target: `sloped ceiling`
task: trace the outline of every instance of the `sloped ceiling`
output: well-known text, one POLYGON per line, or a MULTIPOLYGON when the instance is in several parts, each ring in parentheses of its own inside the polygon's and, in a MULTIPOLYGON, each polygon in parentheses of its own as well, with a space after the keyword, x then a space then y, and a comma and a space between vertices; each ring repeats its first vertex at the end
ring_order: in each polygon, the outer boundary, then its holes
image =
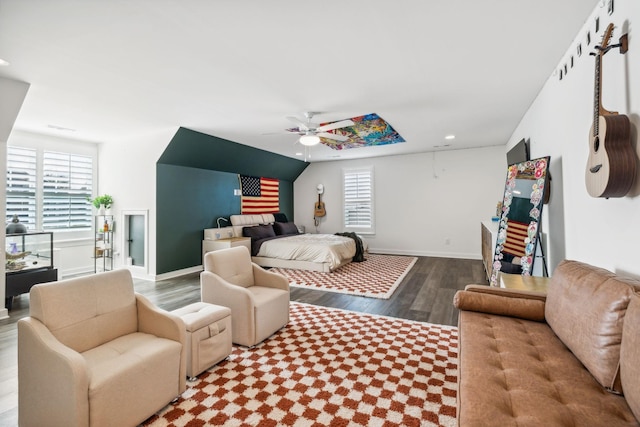
POLYGON ((296 136, 281 132, 292 124, 284 117, 318 110, 320 121, 332 121, 377 112, 406 139, 405 143, 337 152, 324 146, 312 147, 310 161, 339 159, 429 151, 436 149, 455 149, 505 144, 535 96, 553 72, 592 10, 605 2, 595 0, 477 1, 363 0, 318 2, 283 0, 269 2, 253 0, 124 0, 102 1, 60 0, 0 0, 0 58, 11 64, 0 68, 0 75, 32 84, 16 123, 18 129, 104 143, 160 129, 183 127, 294 158, 301 150, 296 136), (457 135, 453 142, 443 139, 448 133, 457 135))
POLYGON ((184 128, 180 128, 176 133, 158 161, 158 163, 241 174, 250 176, 269 177, 293 182, 309 164, 299 160, 250 147, 184 128))

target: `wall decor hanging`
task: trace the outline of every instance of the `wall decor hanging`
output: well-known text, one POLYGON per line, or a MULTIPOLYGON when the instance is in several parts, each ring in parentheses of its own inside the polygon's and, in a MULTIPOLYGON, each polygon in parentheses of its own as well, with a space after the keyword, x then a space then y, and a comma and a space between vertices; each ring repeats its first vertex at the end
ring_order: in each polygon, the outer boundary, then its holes
POLYGON ((585 180, 588 193, 593 197, 623 197, 628 193, 636 177, 636 154, 631 143, 629 118, 625 115, 606 110, 602 105, 602 57, 613 48, 619 48, 621 53, 626 53, 628 47, 626 34, 621 37, 619 43, 614 45, 609 44, 614 28, 613 24, 609 24, 602 38, 601 44, 595 47, 595 52, 591 53, 595 58, 593 120, 589 135, 589 155, 585 173, 585 180))
POLYGON ((279 212, 279 183, 278 179, 271 178, 257 177, 238 175, 241 188, 241 214, 251 214, 274 213, 279 212))

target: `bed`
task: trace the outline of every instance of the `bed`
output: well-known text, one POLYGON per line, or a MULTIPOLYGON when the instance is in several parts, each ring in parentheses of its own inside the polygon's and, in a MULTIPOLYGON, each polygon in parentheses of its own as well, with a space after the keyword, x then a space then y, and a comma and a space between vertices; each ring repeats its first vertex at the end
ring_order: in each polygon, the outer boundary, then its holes
MULTIPOLYGON (((251 237, 252 257, 253 262, 264 267, 274 267, 326 272, 330 272, 351 262, 356 253, 356 242, 353 238, 331 234, 300 234, 296 226, 291 222, 276 222, 273 214, 262 214, 260 215, 234 215, 230 217, 235 236, 251 237)), ((363 249, 366 250, 366 244, 362 239, 363 249)))

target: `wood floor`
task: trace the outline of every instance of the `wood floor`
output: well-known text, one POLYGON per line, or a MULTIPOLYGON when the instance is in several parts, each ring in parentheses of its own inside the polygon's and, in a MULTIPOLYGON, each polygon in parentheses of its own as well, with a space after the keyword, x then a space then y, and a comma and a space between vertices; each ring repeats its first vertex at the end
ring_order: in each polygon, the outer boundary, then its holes
MULTIPOLYGON (((453 297, 456 291, 471 283, 480 284, 488 284, 481 261, 427 257, 419 257, 415 265, 405 277, 390 299, 385 300, 291 287, 291 300, 312 304, 439 324, 457 325, 457 311, 452 304, 453 297)), ((0 427, 17 427, 17 333, 16 322, 29 314, 29 300, 27 294, 14 299, 9 319, 0 320, 0 427)), ((156 282, 135 280, 135 289, 163 309, 172 310, 200 300, 199 274, 195 273, 177 278, 156 282)))

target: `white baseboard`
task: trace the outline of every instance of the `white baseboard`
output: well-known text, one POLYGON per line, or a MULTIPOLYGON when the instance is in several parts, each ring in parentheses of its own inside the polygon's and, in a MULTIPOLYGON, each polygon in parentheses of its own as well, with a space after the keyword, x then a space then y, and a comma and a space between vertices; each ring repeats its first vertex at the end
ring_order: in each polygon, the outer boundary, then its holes
POLYGON ((466 259, 480 260, 482 259, 480 254, 472 253, 444 252, 434 252, 412 251, 408 251, 395 249, 373 248, 369 248, 369 253, 380 254, 412 256, 436 257, 443 258, 466 259))
POLYGON ((64 270, 58 269, 58 280, 64 279, 66 277, 70 277, 89 274, 94 274, 94 266, 85 266, 83 267, 78 267, 71 269, 66 269, 64 270))
POLYGON ((188 274, 199 272, 203 271, 203 265, 198 265, 200 266, 195 266, 184 269, 172 271, 158 275, 151 275, 151 280, 157 281, 169 279, 182 276, 188 274))

